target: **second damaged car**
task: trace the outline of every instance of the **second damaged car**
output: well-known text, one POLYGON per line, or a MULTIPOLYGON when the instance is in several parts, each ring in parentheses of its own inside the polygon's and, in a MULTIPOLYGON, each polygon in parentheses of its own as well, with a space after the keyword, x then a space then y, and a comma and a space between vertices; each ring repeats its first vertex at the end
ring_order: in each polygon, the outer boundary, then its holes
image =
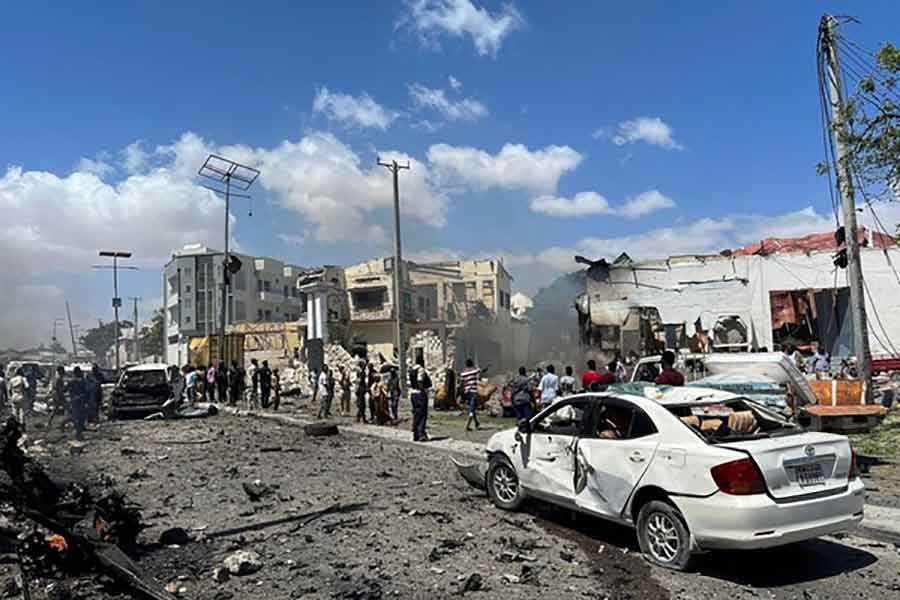
POLYGON ((585 393, 563 399, 517 427, 495 434, 487 444, 488 463, 484 480, 490 499, 499 509, 516 510, 530 497, 634 527, 643 553, 652 562, 671 569, 687 569, 696 554, 714 549, 755 549, 782 545, 854 528, 863 519, 864 485, 856 474, 855 456, 845 436, 803 430, 776 413, 742 396, 717 390, 649 387, 643 396, 621 393, 585 393))
POLYGON ((111 394, 109 409, 109 416, 113 419, 129 415, 143 416, 156 412, 162 411, 172 397, 173 393, 166 364, 142 364, 125 369, 111 394))

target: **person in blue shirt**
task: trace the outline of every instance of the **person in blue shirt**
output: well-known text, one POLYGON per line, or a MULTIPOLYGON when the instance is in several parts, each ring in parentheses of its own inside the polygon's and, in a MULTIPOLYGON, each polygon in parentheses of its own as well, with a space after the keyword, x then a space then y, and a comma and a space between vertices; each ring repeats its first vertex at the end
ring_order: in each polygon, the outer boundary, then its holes
POLYGON ((80 367, 75 367, 73 373, 74 379, 68 383, 67 388, 71 417, 74 427, 76 440, 81 440, 85 427, 87 415, 87 405, 89 401, 87 385, 80 367))

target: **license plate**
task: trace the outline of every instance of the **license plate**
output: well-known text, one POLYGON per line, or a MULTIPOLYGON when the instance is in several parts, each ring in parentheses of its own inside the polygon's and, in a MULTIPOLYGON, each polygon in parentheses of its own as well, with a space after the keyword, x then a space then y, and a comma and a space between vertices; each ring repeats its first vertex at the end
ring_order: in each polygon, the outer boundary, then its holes
POLYGON ((819 464, 811 464, 807 465, 802 465, 795 467, 796 480, 801 487, 805 487, 824 484, 824 476, 822 466, 819 464))

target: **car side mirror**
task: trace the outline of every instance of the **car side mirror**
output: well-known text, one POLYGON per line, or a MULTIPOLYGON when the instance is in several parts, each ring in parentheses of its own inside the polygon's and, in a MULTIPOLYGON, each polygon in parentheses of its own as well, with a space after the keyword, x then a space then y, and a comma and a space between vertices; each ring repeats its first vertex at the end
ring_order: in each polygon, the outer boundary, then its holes
POLYGON ((518 423, 517 427, 519 434, 529 434, 532 430, 531 425, 529 421, 525 420, 518 423))

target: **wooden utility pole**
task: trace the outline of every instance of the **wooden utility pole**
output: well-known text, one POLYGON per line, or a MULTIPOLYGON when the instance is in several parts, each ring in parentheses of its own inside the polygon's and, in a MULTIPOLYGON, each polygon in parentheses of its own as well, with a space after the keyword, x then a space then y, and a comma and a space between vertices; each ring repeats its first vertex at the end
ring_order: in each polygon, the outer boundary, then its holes
POLYGON ((403 268, 401 242, 399 198, 399 171, 410 168, 409 162, 405 165, 399 165, 396 160, 388 162, 383 162, 377 159, 378 164, 387 168, 393 175, 394 209, 394 244, 393 277, 392 285, 394 312, 394 338, 399 370, 399 380, 401 397, 405 395, 407 384, 406 346, 403 322, 402 282, 403 268))
POLYGON ((853 327, 854 345, 860 378, 866 383, 866 403, 871 402, 871 360, 866 311, 866 302, 857 231, 856 211, 852 173, 848 148, 845 143, 846 136, 845 105, 843 85, 838 48, 837 20, 832 15, 823 15, 820 28, 827 59, 827 86, 833 125, 831 133, 837 156, 836 172, 839 192, 841 199, 847 257, 847 272, 850 290, 851 315, 853 327))

